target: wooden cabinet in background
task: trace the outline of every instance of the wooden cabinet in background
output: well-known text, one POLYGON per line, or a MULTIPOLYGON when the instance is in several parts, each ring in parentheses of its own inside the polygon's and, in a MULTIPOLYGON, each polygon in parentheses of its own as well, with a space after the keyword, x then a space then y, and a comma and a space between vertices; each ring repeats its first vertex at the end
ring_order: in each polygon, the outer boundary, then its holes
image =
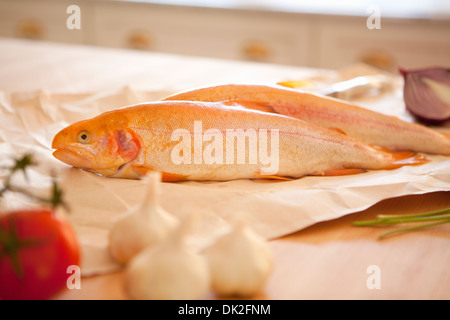
POLYGON ((88 20, 89 10, 88 6, 89 2, 80 1, 60 0, 0 0, 0 36, 7 37, 13 37, 37 40, 52 41, 71 43, 83 43, 87 42, 86 35, 87 30, 83 28, 72 30, 68 29, 66 23, 69 16, 66 12, 68 7, 75 2, 79 2, 78 4, 81 10, 83 20, 88 20))
POLYGON ((444 65, 450 68, 450 21, 411 20, 381 18, 381 29, 375 29, 371 30, 367 28, 365 19, 353 17, 345 19, 337 17, 330 17, 319 24, 317 55, 313 65, 331 68, 338 68, 359 61, 369 63, 388 70, 393 70, 400 66, 411 68, 432 65, 444 65))
POLYGON ((128 40, 146 31, 153 40, 147 49, 156 51, 190 55, 196 55, 217 58, 250 60, 297 65, 306 65, 308 61, 308 47, 303 44, 309 42, 308 23, 294 15, 287 17, 268 13, 260 13, 208 8, 196 8, 153 5, 141 3, 103 2, 95 3, 93 26, 93 35, 94 43, 98 45, 127 48, 133 47, 128 40))
POLYGON ((399 66, 407 68, 435 65, 444 65, 450 67, 450 19, 423 19, 381 18, 381 29, 370 30, 366 24, 367 16, 351 16, 295 12, 272 11, 263 9, 244 9, 180 6, 141 2, 101 0, 0 0, 0 36, 84 44, 217 58, 264 62, 288 65, 337 69, 358 62, 363 62, 393 71, 399 66), (81 8, 81 30, 69 30, 65 24, 69 15, 66 11, 67 7, 74 4, 81 8))

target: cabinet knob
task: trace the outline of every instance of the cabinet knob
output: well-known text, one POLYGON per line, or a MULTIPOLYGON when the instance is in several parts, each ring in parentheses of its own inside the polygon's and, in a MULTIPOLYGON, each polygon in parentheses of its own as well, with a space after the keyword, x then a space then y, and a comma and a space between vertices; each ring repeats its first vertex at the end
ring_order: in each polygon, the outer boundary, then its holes
POLYGON ((19 23, 17 27, 18 36, 22 38, 33 39, 41 39, 43 36, 44 32, 44 28, 42 23, 36 20, 24 20, 19 23))
POLYGON ((153 43, 153 39, 150 33, 145 31, 134 31, 128 36, 127 41, 127 45, 129 48, 141 50, 149 50, 151 47, 153 43))
POLYGON ((259 61, 263 61, 268 59, 270 55, 270 51, 267 45, 264 44, 259 42, 249 42, 242 47, 243 54, 247 59, 252 60, 259 61))

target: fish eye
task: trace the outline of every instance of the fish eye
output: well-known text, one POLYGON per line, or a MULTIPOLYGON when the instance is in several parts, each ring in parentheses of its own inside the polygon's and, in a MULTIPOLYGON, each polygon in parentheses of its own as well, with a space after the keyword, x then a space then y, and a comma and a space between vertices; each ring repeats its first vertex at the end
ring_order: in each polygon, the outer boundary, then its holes
POLYGON ((83 143, 81 144, 86 144, 90 142, 91 141, 91 137, 90 133, 86 130, 82 130, 77 134, 77 138, 78 142, 83 143))

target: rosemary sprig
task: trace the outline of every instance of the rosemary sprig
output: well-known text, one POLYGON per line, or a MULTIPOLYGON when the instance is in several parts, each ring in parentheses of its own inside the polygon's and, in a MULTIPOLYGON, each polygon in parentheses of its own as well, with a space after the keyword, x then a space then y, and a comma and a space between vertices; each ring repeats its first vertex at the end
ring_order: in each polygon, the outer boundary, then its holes
POLYGON ((19 171, 22 171, 26 179, 28 178, 26 173, 26 169, 30 166, 37 164, 35 163, 31 154, 26 154, 21 158, 19 158, 15 159, 15 162, 13 166, 9 167, 3 168, 9 170, 9 172, 4 181, 4 186, 0 191, 0 196, 7 191, 10 191, 15 188, 11 185, 11 180, 14 174, 19 171))
POLYGON ((46 204, 48 204, 54 209, 59 206, 61 206, 69 212, 69 207, 65 202, 63 198, 63 194, 62 190, 58 185, 54 177, 51 196, 48 198, 40 197, 31 193, 26 189, 15 186, 11 183, 13 175, 20 171, 24 173, 25 179, 27 179, 26 169, 30 166, 38 164, 34 160, 32 154, 26 154, 20 158, 16 158, 14 161, 14 165, 4 168, 5 169, 9 170, 9 171, 3 183, 3 188, 0 189, 0 197, 2 197, 5 192, 15 192, 20 193, 24 195, 33 200, 46 204))
POLYGON ((379 235, 379 238, 384 238, 396 234, 427 228, 447 223, 450 223, 450 214, 446 214, 450 212, 450 208, 446 208, 444 209, 415 214, 395 215, 377 215, 376 220, 357 221, 353 222, 353 225, 358 226, 382 226, 395 225, 407 223, 418 223, 418 225, 397 228, 384 232, 379 235), (424 223, 426 222, 432 222, 430 223, 424 223))

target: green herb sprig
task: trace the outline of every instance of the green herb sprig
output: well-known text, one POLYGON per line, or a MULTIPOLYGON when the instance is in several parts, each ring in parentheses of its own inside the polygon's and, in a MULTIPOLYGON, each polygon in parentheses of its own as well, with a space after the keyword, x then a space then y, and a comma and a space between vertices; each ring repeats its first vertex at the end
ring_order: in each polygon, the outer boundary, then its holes
POLYGON ((12 166, 3 168, 9 171, 4 180, 3 186, 0 190, 0 197, 2 197, 4 193, 9 192, 15 192, 20 193, 26 196, 31 199, 39 202, 45 204, 50 205, 54 209, 59 206, 63 207, 67 211, 69 211, 69 207, 65 202, 63 198, 63 194, 62 190, 57 183, 55 177, 53 180, 53 184, 51 194, 48 198, 38 196, 33 194, 27 190, 13 185, 11 181, 13 176, 18 172, 22 172, 27 180, 26 169, 31 166, 37 165, 33 158, 32 154, 26 154, 21 157, 14 159, 14 163, 12 166))
POLYGON ((376 220, 357 221, 353 222, 353 225, 358 226, 386 226, 410 223, 416 224, 412 226, 401 227, 386 231, 380 234, 379 237, 381 239, 389 236, 406 232, 428 228, 446 223, 450 223, 450 208, 446 208, 439 210, 426 212, 424 213, 400 215, 377 215, 376 220))

